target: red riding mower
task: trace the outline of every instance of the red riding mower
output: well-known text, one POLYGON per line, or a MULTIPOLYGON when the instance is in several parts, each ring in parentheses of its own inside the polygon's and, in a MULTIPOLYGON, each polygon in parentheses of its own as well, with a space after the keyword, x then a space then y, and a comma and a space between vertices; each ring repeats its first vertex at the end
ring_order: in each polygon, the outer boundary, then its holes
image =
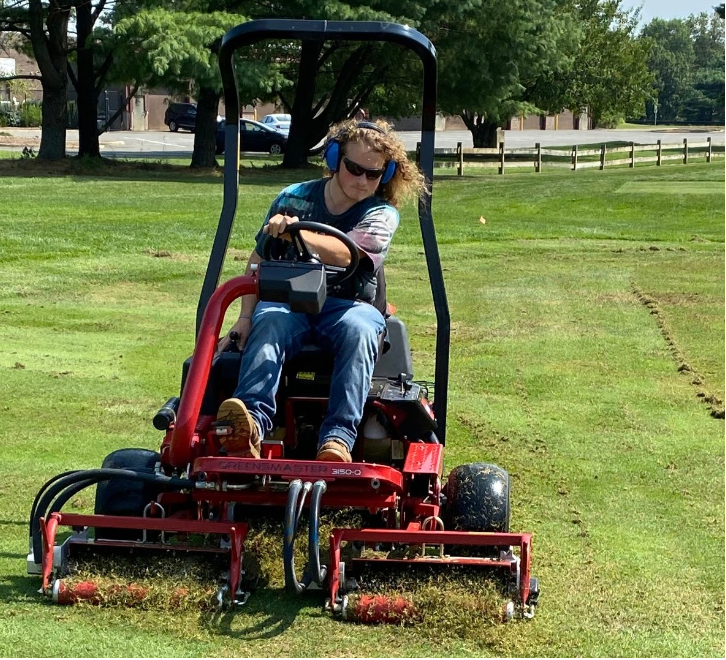
MULTIPOLYGON (((295 312, 317 313, 323 306, 331 270, 310 257, 301 241, 296 241, 301 258, 295 261, 262 260, 257 271, 217 286, 237 206, 239 161, 239 103, 233 64, 234 50, 269 38, 329 40, 387 41, 412 49, 424 63, 421 164, 428 183, 433 175, 436 69, 435 49, 423 35, 402 25, 366 22, 260 20, 240 25, 224 35, 219 56, 226 102, 226 152, 223 207, 199 303, 195 352, 183 365, 181 398, 171 398, 154 417, 154 427, 166 432, 159 452, 125 448, 108 455, 100 469, 71 471, 49 480, 37 495, 31 512, 28 572, 42 575, 42 591, 59 603, 93 597, 93 585, 73 590, 64 580, 71 557, 89 550, 139 553, 145 549, 185 552, 206 551, 226 558, 228 570, 217 595, 220 606, 241 605, 248 599, 242 566, 246 539, 254 511, 284 512, 282 560, 287 589, 299 594, 311 587, 327 590, 327 608, 335 615, 366 620, 391 620, 406 602, 358 598, 355 612, 347 603, 360 566, 375 563, 377 568, 455 565, 498 569, 505 574, 512 595, 506 614, 533 617, 539 591, 537 580, 530 576, 531 535, 509 532, 509 477, 496 465, 480 463, 456 466, 443 484, 450 319, 428 195, 419 202, 419 217, 437 319, 435 398, 431 404, 429 384, 415 382, 405 325, 393 315, 387 319, 387 339, 391 346, 377 362, 351 464, 315 461, 317 432, 326 408, 333 357, 310 345, 286 365, 278 394, 278 416, 272 433, 263 440, 260 459, 226 456, 218 438, 229 429, 215 424, 217 407, 236 387, 241 355, 236 348, 214 355, 226 308, 241 295, 255 294, 262 300, 287 302, 295 312), (332 529, 327 564, 320 555, 320 513, 345 508, 365 513, 366 527, 332 529), (61 509, 80 489, 96 486, 95 515, 67 514, 61 509), (294 566, 294 545, 304 508, 307 512, 309 560, 301 577, 294 566), (406 550, 377 558, 341 558, 342 546, 406 550), (72 535, 56 546, 58 527, 71 527, 72 535)), ((335 235, 348 246, 353 260, 347 270, 331 275, 342 279, 354 270, 358 251, 347 236, 324 224, 301 222, 293 227, 335 235)))

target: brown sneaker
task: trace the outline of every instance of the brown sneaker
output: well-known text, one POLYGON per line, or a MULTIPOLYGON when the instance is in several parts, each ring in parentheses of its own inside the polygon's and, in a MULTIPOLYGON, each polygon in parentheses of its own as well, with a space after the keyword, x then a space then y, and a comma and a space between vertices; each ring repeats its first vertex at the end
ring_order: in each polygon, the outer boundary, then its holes
POLYGON ((317 460, 325 461, 351 463, 352 461, 351 454, 346 445, 341 440, 333 439, 329 439, 318 449, 317 460))
POLYGON ((230 456, 259 458, 261 442, 259 430, 256 423, 241 400, 236 398, 224 400, 218 411, 217 420, 214 425, 219 428, 229 427, 229 433, 219 435, 220 442, 230 456))

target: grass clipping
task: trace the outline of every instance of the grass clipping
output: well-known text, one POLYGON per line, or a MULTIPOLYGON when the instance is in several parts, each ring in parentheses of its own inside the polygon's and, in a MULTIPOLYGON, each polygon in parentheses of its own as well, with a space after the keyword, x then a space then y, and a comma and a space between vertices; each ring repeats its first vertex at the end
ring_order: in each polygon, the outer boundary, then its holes
POLYGON ((62 580, 71 591, 80 588, 85 584, 92 583, 95 587, 92 597, 79 601, 79 604, 113 607, 131 607, 167 611, 213 609, 221 574, 218 560, 189 555, 181 557, 168 555, 156 557, 118 557, 99 559, 88 558, 79 562, 71 577, 62 580))
MULTIPOLYGON (((421 625, 432 634, 478 639, 484 631, 503 621, 503 607, 508 600, 505 584, 488 573, 462 566, 444 565, 434 567, 390 564, 385 567, 367 564, 357 579, 361 590, 349 592, 349 611, 353 611, 362 598, 372 595, 408 601, 402 616, 379 622, 397 625, 421 625)), ((96 587, 93 597, 83 601, 86 605, 168 611, 210 609, 216 607, 216 594, 228 569, 228 555, 166 553, 147 557, 114 556, 101 559, 90 557, 79 561, 71 577, 63 580, 70 589, 91 581, 96 587)), ((282 559, 282 525, 280 521, 250 520, 250 529, 245 542, 243 587, 257 593, 253 598, 264 598, 264 590, 284 588, 284 569, 282 559)), ((328 564, 328 538, 333 528, 359 528, 366 525, 360 515, 351 511, 324 512, 320 523, 321 563, 328 564)), ((295 568, 300 579, 307 562, 307 520, 303 515, 295 544, 295 568)), ((390 552, 379 552, 368 549, 355 550, 350 543, 343 547, 343 560, 362 559, 400 558, 403 548, 390 552)))
POLYGON ((384 622, 399 625, 424 625, 433 636, 440 634, 473 639, 479 637, 485 628, 499 624, 504 620, 504 607, 507 601, 505 587, 497 580, 471 570, 462 571, 455 567, 443 565, 429 570, 418 569, 412 572, 400 569, 384 574, 380 569, 375 577, 366 576, 360 580, 361 591, 349 593, 349 611, 354 612, 366 595, 383 596, 392 601, 407 601, 399 616, 384 622))

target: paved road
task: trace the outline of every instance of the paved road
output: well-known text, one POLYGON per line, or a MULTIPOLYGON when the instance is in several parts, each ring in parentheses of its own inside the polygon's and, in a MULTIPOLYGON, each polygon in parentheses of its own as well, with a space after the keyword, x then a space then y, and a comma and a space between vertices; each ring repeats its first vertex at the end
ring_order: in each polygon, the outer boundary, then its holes
MULTIPOLYGON (((630 141, 646 144, 655 143, 659 138, 664 143, 681 143, 685 137, 692 141, 705 141, 710 135, 715 145, 724 145, 724 131, 686 131, 656 128, 651 130, 637 129, 577 131, 568 130, 552 131, 505 131, 505 142, 508 148, 533 147, 537 141, 544 146, 565 146, 613 141, 630 141)), ((159 158, 173 156, 190 156, 193 149, 194 134, 184 132, 154 131, 144 132, 116 131, 100 136, 103 156, 159 158)), ((465 147, 473 146, 471 135, 468 131, 444 131, 436 133, 436 147, 456 147, 457 142, 462 142, 465 147)), ((39 129, 20 129, 4 128, 3 131, 12 135, 29 139, 40 139, 39 129)), ((400 132, 401 136, 408 150, 413 150, 420 137, 419 132, 400 132)), ((74 154, 77 143, 77 131, 68 131, 69 154, 74 154)))

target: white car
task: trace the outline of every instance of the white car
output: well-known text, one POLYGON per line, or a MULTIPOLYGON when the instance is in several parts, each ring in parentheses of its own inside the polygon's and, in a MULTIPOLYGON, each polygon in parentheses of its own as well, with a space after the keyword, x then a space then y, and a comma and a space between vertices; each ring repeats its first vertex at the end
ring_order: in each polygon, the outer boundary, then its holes
POLYGON ((286 135, 289 133, 291 121, 291 115, 287 114, 269 114, 264 117, 261 123, 286 135))

